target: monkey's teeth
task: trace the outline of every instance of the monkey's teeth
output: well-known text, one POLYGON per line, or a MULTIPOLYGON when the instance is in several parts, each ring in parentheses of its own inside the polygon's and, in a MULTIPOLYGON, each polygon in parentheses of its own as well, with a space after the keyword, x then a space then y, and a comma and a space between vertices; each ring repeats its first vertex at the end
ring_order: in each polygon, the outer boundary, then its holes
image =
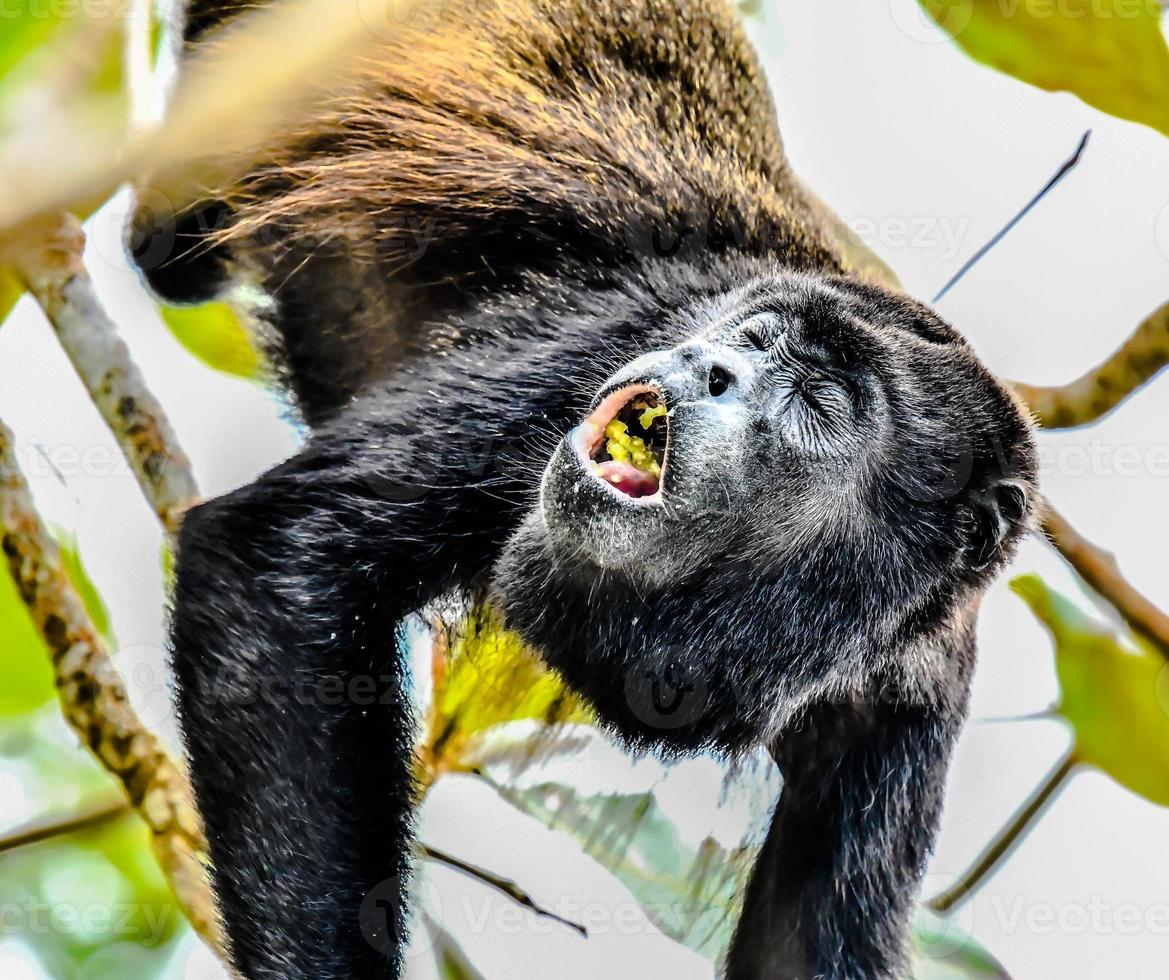
POLYGON ((629 496, 637 498, 651 496, 659 491, 659 479, 651 473, 624 462, 611 460, 594 464, 594 472, 603 480, 629 496))

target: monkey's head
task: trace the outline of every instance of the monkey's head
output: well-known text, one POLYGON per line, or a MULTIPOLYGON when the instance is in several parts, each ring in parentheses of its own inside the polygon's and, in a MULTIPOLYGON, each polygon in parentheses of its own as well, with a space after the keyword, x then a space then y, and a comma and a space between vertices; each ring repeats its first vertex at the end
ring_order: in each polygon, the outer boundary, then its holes
POLYGON ((543 476, 540 505, 509 545, 496 572, 500 599, 510 622, 628 739, 674 747, 735 749, 769 738, 812 700, 867 692, 874 678, 899 690, 925 687, 946 668, 937 638, 956 625, 1005 560, 1028 523, 1036 471, 1031 429, 1017 404, 989 374, 963 339, 923 305, 878 287, 843 278, 783 273, 678 313, 689 340, 630 362, 603 385, 588 416, 562 441, 543 476))

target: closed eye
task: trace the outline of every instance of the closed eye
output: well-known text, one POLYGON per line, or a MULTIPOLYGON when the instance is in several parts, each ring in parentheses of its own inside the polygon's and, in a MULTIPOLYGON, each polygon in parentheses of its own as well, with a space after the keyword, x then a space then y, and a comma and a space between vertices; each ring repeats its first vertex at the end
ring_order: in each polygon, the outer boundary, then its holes
POLYGON ((765 352, 770 352, 778 342, 783 330, 781 320, 773 313, 758 313, 748 318, 740 327, 740 333, 742 340, 758 351, 765 352))
POLYGON ((800 393, 811 408, 826 419, 834 421, 842 421, 852 415, 854 407, 853 395, 847 383, 826 374, 813 374, 802 380, 798 387, 800 393))

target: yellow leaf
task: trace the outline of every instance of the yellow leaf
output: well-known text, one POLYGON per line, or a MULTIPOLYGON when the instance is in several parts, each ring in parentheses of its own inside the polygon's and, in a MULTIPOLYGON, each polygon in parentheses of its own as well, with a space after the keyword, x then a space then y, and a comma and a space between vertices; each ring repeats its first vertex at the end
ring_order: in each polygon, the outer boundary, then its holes
POLYGON ((6 270, 0 268, 0 325, 5 320, 23 293, 23 289, 13 275, 6 270))
POLYGON ((220 301, 190 307, 164 306, 160 308, 161 315, 175 337, 188 351, 210 367, 231 374, 250 379, 258 378, 261 367, 261 359, 246 329, 230 306, 220 301))
POLYGON ((1051 589, 1036 574, 1016 578, 1010 585, 1052 634, 1061 699, 1056 711, 1071 724, 1075 734, 1075 757, 1102 770, 1125 787, 1162 806, 1169 806, 1169 666, 1163 656, 1139 637, 1129 636, 1126 644, 1118 633, 1088 616, 1070 600, 1051 589))
POLYGON ((1161 7, 1156 0, 960 0, 918 0, 926 12, 974 59, 1045 90, 1071 92, 1088 104, 1117 117, 1139 122, 1169 135, 1169 53, 1161 27, 1161 7))
POLYGON ((483 605, 472 610, 451 634, 450 652, 435 673, 435 686, 423 761, 432 775, 457 765, 470 737, 509 720, 538 719, 549 725, 592 721, 593 713, 577 696, 569 692, 560 679, 526 648, 519 636, 502 628, 498 613, 483 605))

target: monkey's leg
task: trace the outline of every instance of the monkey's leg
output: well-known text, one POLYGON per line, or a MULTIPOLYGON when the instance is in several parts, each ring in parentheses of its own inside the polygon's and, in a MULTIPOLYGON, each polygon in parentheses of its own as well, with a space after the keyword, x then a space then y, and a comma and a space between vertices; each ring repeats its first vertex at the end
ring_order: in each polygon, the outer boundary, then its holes
POLYGON ((537 376, 525 392, 497 377, 491 358, 477 353, 480 374, 441 379, 413 376, 398 390, 360 400, 294 458, 237 492, 192 509, 182 527, 173 618, 173 656, 180 711, 198 803, 207 824, 217 895, 236 964, 248 980, 363 980, 399 974, 410 829, 412 728, 395 638, 403 618, 437 595, 466 585, 487 568, 517 518, 526 496, 499 471, 500 434, 530 427, 545 400, 561 391, 537 376))
POLYGON ((887 980, 901 975, 909 916, 938 826, 948 757, 965 709, 965 681, 959 681, 951 699, 929 706, 872 701, 816 707, 773 749, 785 779, 768 837, 758 858, 727 962, 726 980, 887 980))

